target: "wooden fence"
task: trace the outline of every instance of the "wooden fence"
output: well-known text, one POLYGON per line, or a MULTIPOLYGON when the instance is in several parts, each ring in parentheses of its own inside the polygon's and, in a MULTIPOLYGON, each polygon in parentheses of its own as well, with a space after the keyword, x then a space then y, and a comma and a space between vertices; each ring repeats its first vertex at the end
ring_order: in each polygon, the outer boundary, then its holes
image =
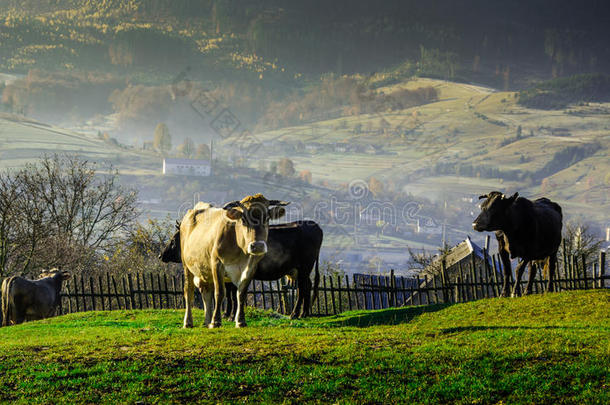
MULTIPOLYGON (((409 278, 395 275, 392 270, 388 276, 366 275, 322 276, 318 295, 312 309, 313 315, 333 315, 347 310, 366 309, 378 309, 410 305, 426 305, 440 303, 455 303, 500 296, 503 280, 500 258, 492 255, 482 263, 472 255, 469 264, 460 263, 449 269, 443 268, 434 276, 409 278)), ((149 273, 117 277, 110 275, 91 277, 76 276, 65 284, 61 297, 59 310, 61 314, 94 310, 184 308, 183 289, 183 276, 154 275, 149 273)), ((610 277, 606 273, 606 255, 601 251, 597 263, 586 263, 584 257, 563 257, 563 265, 558 267, 554 283, 556 291, 580 289, 605 288, 610 277)), ((284 314, 289 314, 296 299, 296 286, 281 280, 267 282, 253 281, 248 290, 248 305, 263 309, 272 309, 284 314)), ((540 269, 535 267, 536 276, 533 286, 533 293, 542 293, 547 282, 542 279, 540 269)), ((196 306, 202 307, 201 297, 196 289, 196 306)), ((522 278, 521 287, 523 292, 528 278, 527 272, 522 278)))

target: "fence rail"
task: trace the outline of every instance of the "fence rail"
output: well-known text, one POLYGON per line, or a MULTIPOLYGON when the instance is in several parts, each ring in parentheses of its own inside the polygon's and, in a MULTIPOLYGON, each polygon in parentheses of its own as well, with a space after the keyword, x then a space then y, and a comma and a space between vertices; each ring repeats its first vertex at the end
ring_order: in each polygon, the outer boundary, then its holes
MULTIPOLYGON (((410 305, 425 305, 441 303, 456 303, 500 296, 503 283, 503 274, 499 257, 491 256, 482 263, 476 261, 474 255, 467 265, 460 263, 449 270, 444 267, 434 276, 410 277, 396 276, 392 270, 388 276, 356 275, 350 277, 346 275, 322 276, 318 295, 312 309, 314 315, 334 315, 347 310, 378 309, 410 305)), ((144 274, 129 274, 119 277, 108 274, 94 277, 76 276, 68 281, 62 293, 58 310, 60 314, 96 310, 135 309, 161 309, 184 308, 183 290, 184 284, 182 275, 171 276, 148 273, 144 274)), ((597 263, 586 263, 584 257, 563 258, 563 265, 558 267, 554 281, 555 291, 581 289, 606 288, 610 276, 606 275, 606 255, 601 251, 597 263)), ((263 309, 272 309, 284 314, 290 314, 296 299, 296 285, 282 280, 270 281, 252 281, 247 294, 248 305, 263 309)), ((545 289, 546 280, 542 279, 541 268, 534 266, 536 277, 533 284, 533 293, 542 293, 545 289)), ((196 289, 196 305, 202 307, 201 297, 196 289)), ((522 292, 528 280, 525 274, 520 284, 522 292)), ((514 282, 511 276, 511 287, 514 282)))

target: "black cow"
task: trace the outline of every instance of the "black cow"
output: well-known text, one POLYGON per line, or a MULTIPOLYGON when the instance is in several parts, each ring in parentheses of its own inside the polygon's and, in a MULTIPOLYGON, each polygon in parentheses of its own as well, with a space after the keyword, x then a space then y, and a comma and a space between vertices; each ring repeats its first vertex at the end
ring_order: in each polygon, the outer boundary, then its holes
POLYGON ((47 272, 43 272, 38 280, 33 281, 17 276, 13 276, 5 279, 2 284, 2 311, 3 319, 2 326, 8 326, 14 324, 19 324, 25 321, 36 320, 53 316, 59 303, 61 290, 63 281, 69 279, 71 276, 69 272, 54 269, 47 272))
POLYGON ((521 277, 526 265, 530 263, 530 272, 525 294, 531 293, 531 288, 535 275, 532 262, 542 260, 548 273, 546 291, 552 291, 552 283, 556 267, 557 255, 562 236, 562 211, 560 206, 546 198, 541 198, 534 201, 521 197, 516 192, 512 197, 507 197, 500 192, 494 191, 478 197, 485 200, 481 205, 482 213, 473 221, 473 228, 477 231, 494 231, 498 242, 500 255, 504 270, 504 283, 501 296, 508 296, 511 271, 510 258, 522 258, 516 269, 516 280, 512 292, 512 296, 516 296, 519 291, 519 285, 521 277))
MULTIPOLYGON (((253 280, 276 280, 286 275, 297 282, 297 300, 291 314, 291 318, 308 316, 318 294, 319 282, 319 270, 318 257, 323 238, 323 231, 316 222, 307 220, 293 222, 284 224, 270 225, 267 243, 268 251, 258 264, 253 280), (313 289, 313 300, 311 296, 312 283, 309 277, 315 263, 315 271, 313 289)), ((174 235, 159 257, 163 262, 172 262, 181 263, 180 252, 180 235, 178 230, 174 235)), ((232 283, 226 283, 228 302, 226 315, 230 318, 235 305, 235 289, 232 283)))

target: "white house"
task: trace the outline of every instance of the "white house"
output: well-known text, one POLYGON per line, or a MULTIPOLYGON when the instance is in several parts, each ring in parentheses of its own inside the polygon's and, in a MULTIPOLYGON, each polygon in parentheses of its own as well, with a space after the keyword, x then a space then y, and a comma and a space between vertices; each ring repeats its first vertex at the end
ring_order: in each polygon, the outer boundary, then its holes
POLYGON ((211 172, 211 164, 209 160, 174 158, 163 158, 163 174, 166 175, 168 174, 194 176, 210 176, 211 172))

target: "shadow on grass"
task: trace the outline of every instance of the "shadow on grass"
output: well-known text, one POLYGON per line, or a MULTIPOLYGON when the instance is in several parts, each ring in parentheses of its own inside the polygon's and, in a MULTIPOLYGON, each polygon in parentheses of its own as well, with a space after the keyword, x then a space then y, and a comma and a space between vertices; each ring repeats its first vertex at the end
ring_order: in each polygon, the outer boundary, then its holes
POLYGON ((386 309, 382 310, 355 312, 351 312, 331 317, 320 318, 319 326, 342 327, 346 326, 361 327, 366 327, 378 325, 395 325, 409 322, 416 317, 426 313, 439 311, 453 305, 451 304, 436 304, 434 305, 386 309))
POLYGON ((442 329, 440 332, 444 334, 456 333, 465 332, 486 331, 503 330, 595 330, 599 329, 604 330, 609 329, 604 327, 569 326, 556 326, 548 325, 546 326, 465 326, 449 328, 442 329))

